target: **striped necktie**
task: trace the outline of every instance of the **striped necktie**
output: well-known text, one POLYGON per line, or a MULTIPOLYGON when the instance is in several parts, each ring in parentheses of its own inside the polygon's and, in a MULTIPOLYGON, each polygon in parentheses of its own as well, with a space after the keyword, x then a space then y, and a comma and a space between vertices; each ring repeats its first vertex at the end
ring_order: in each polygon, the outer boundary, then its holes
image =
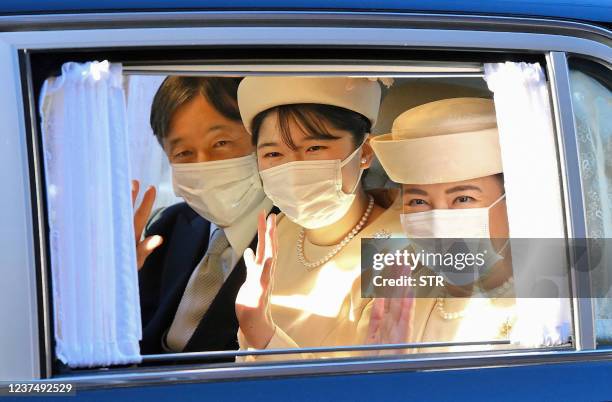
POLYGON ((228 240, 221 228, 216 228, 211 237, 206 255, 192 274, 189 280, 170 328, 167 334, 166 343, 170 350, 178 352, 183 351, 196 329, 224 282, 222 254, 229 246, 228 240))

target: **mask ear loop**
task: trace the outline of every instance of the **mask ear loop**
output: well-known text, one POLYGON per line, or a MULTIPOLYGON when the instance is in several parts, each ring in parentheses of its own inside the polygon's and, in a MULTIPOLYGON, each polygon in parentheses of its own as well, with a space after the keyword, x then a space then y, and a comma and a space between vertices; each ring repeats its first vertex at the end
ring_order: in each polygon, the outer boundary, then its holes
MULTIPOLYGON (((486 209, 488 209, 488 211, 501 201, 503 199, 506 197, 506 194, 504 193, 486 209)), ((497 254, 501 256, 501 254, 507 247, 509 243, 509 237, 504 244, 500 249, 496 251, 497 254)))
POLYGON ((367 140, 370 134, 366 134, 362 142, 350 155, 340 162, 340 166, 341 168, 343 167, 351 161, 359 151, 360 151, 367 140))
MULTIPOLYGON (((362 148, 365 143, 369 137, 369 133, 364 136, 364 138, 362 142, 351 154, 340 163, 340 174, 342 178, 342 168, 346 165, 352 161, 352 160, 362 148)), ((361 163, 359 167, 360 171, 356 181, 351 189, 351 191, 344 194, 354 194, 357 187, 360 182, 362 176, 365 169, 361 167, 361 163)), ((360 162, 365 163, 365 157, 360 162)), ((343 194, 344 192, 342 189, 341 191, 343 194)))
POLYGON ((495 206, 497 204, 503 199, 506 197, 506 194, 504 193, 488 207, 486 208, 489 210, 495 206))

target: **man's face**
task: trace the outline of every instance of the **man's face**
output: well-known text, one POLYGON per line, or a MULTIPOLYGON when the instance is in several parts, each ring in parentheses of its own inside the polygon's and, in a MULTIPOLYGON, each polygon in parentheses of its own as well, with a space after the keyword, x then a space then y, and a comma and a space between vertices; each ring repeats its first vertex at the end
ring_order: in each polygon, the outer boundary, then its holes
POLYGON ((171 163, 192 163, 212 161, 236 158, 245 156, 254 152, 255 148, 251 143, 251 138, 241 122, 228 119, 216 110, 202 95, 198 95, 177 109, 171 119, 168 135, 163 141, 163 148, 171 163))
MULTIPOLYGON (((456 182, 423 185, 407 184, 402 184, 403 196, 403 212, 408 214, 436 209, 459 209, 488 207, 503 195, 505 191, 501 179, 494 175, 474 179, 456 182)), ((489 225, 491 238, 507 238, 509 233, 505 199, 503 199, 489 210, 489 225)))

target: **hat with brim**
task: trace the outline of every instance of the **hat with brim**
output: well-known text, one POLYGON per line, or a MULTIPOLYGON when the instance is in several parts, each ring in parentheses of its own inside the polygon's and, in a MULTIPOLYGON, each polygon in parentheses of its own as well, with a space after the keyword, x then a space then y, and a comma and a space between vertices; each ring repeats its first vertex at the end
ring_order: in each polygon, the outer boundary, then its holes
POLYGON ((341 107, 359 113, 367 118, 374 127, 378 113, 381 97, 381 89, 378 81, 365 78, 339 77, 274 76, 249 76, 242 80, 238 89, 238 104, 243 123, 248 132, 251 133, 253 119, 260 113, 277 106, 295 104, 320 104, 341 107))
POLYGON ((481 98, 454 98, 432 102, 410 109, 396 118, 393 124, 391 133, 375 137, 369 142, 390 179, 398 183, 415 184, 429 184, 455 182, 487 176, 503 172, 494 105, 492 100, 481 98))

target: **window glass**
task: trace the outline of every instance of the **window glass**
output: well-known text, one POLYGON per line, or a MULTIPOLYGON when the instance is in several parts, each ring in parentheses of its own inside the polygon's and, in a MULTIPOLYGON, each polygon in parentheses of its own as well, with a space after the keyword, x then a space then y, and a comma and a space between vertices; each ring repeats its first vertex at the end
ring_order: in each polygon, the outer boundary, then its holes
MULTIPOLYGON (((149 119, 153 97, 166 76, 146 75, 125 76, 124 84, 126 89, 127 107, 127 120, 129 143, 129 152, 131 175, 132 179, 138 181, 140 188, 145 189, 153 184, 157 190, 156 198, 153 207, 153 211, 173 204, 181 200, 173 193, 169 163, 152 131, 149 119)), ((136 201, 142 202, 142 194, 136 201)))
MULTIPOLYGON (((440 118, 451 130, 477 132, 495 127, 496 116, 491 92, 482 78, 393 78, 378 79, 317 77, 313 78, 272 76, 264 78, 246 77, 239 84, 237 104, 244 127, 256 146, 257 163, 266 194, 282 214, 278 217, 279 253, 273 288, 269 296, 273 328, 261 326, 252 339, 240 329, 238 333, 239 348, 246 350, 298 348, 310 349, 299 355, 241 356, 238 361, 253 361, 306 358, 362 356, 382 353, 350 350, 313 352, 311 348, 327 348, 400 343, 443 342, 454 344, 447 347, 405 349, 411 353, 498 349, 566 344, 569 329, 565 328, 565 336, 547 343, 538 338, 525 345, 510 338, 518 311, 536 310, 533 304, 513 303, 513 275, 492 275, 476 300, 419 293, 411 307, 396 295, 377 302, 363 294, 364 279, 346 267, 359 263, 360 248, 356 238, 406 237, 399 218, 406 212, 401 206, 400 184, 389 177, 389 167, 383 166, 373 142, 398 130, 401 118, 408 110, 453 99, 452 105, 442 107, 440 118), (362 170, 361 183, 365 195, 362 210, 349 226, 356 227, 357 237, 309 238, 327 220, 336 222, 338 217, 319 213, 321 208, 337 209, 355 200, 336 199, 326 186, 331 170, 318 172, 330 158, 341 160, 343 191, 355 191, 362 170), (330 80, 324 84, 332 95, 337 81, 341 83, 341 92, 348 89, 360 97, 380 97, 380 106, 341 98, 324 100, 346 110, 307 105, 320 97, 322 86, 318 80, 330 80), (355 152, 355 145, 364 147, 364 138, 357 133, 364 121, 355 121, 354 110, 376 122, 364 132, 370 131, 373 150, 355 152), (408 337, 382 332, 381 327, 401 327, 403 308, 413 308, 408 337), (338 147, 347 133, 351 136, 346 149, 338 147), (283 92, 291 90, 308 94, 289 97, 283 92), (488 126, 481 129, 479 118, 484 118, 488 126), (474 119, 465 129, 465 118, 474 119), (396 311, 391 317, 383 311, 396 311), (266 90, 270 97, 260 97, 266 90), (466 103, 469 110, 460 112, 466 103), (369 168, 354 169, 361 164, 369 168), (467 341, 475 344, 461 347, 467 341), (366 200, 371 196, 372 208, 366 200)), ((178 182, 188 183, 197 170, 187 169, 190 165, 203 167, 199 172, 202 178, 215 173, 205 168, 208 157, 214 162, 240 160, 249 148, 244 144, 240 155, 234 154, 241 144, 235 137, 228 146, 223 140, 209 150, 195 142, 186 147, 164 150, 174 169, 175 187, 178 182)), ((143 340, 143 353, 176 352, 206 350, 206 345, 196 345, 199 328, 185 330, 188 325, 179 319, 180 314, 188 315, 188 283, 184 295, 175 295, 179 307, 174 316, 148 340, 143 340)), ((190 121, 205 113, 222 120, 232 120, 232 102, 219 102, 215 107, 203 103, 182 115, 180 108, 173 112, 178 125, 188 130, 190 121)), ((187 184, 179 189, 188 205, 202 216, 220 219, 200 189, 187 184)), ((492 209, 498 202, 505 209, 503 175, 488 165, 483 169, 493 173, 488 194, 478 206, 492 209)), ((504 249, 509 238, 507 216, 494 210, 497 221, 491 232, 478 232, 481 237, 503 237, 491 247, 504 249)), ((261 298, 248 298, 259 291, 257 281, 253 289, 243 286, 237 297, 246 318, 258 308, 261 298)), ((230 78, 202 78, 172 76, 167 80, 174 88, 197 84, 198 80, 234 80, 230 78)), ((501 170, 500 150, 484 147, 477 150, 485 164, 495 164, 501 170)), ((159 300, 153 299, 150 306, 142 304, 146 339, 148 318, 153 324, 159 300)), ((546 313, 533 319, 543 325, 531 328, 532 332, 544 331, 543 315, 554 316, 557 306, 545 305, 546 313)), ((431 146, 425 151, 442 159, 449 146, 442 142, 431 146)), ((172 108, 160 97, 154 104, 151 119, 155 132, 156 109, 163 105, 167 114, 172 108)), ((151 273, 158 274, 159 270, 146 262, 140 274, 144 284, 151 273)), ((189 133, 176 131, 176 125, 165 134, 169 137, 189 133)), ((203 120, 193 132, 199 136, 208 122, 203 120)), ((223 162, 226 169, 239 173, 238 167, 223 162)), ((445 166, 449 178, 459 167, 445 166)), ((407 150, 405 159, 418 159, 416 155, 407 150)), ((149 289, 141 287, 142 297, 146 300, 149 289)), ((568 282, 560 282, 567 298, 568 282)), ((419 121, 421 125, 435 125, 434 121, 419 121)), ((399 169, 417 169, 411 165, 402 165, 399 169)), ((414 173, 425 175, 432 167, 414 173)), ((254 236, 252 228, 241 227, 247 232, 254 236)), ((477 235, 462 231, 464 238, 477 235)), ((214 186, 201 181, 198 186, 214 186)), ((398 350, 381 352, 394 355, 398 350)), ((424 131, 437 129, 423 126, 424 131)), ((489 212, 482 216, 488 221, 489 212)), ((220 188, 208 187, 210 192, 220 188)))
MULTIPOLYGON (((142 331, 139 347, 145 363, 159 362, 177 353, 228 351, 205 359, 214 363, 251 362, 450 352, 481 351, 570 346, 570 334, 567 276, 553 277, 557 291, 552 295, 529 294, 539 302, 520 300, 515 288, 518 272, 520 243, 509 245, 510 236, 528 236, 532 216, 546 203, 546 237, 563 230, 558 173, 550 111, 540 100, 547 97, 523 84, 518 91, 502 82, 505 75, 517 80, 539 74, 538 86, 547 87, 540 65, 500 64, 489 82, 481 76, 375 77, 316 75, 192 76, 123 74, 128 162, 134 207, 133 223, 142 331), (411 273, 402 268, 386 277, 382 292, 372 290, 376 247, 406 249, 405 238, 481 239, 474 247, 488 251, 486 275, 468 281, 443 279, 453 286, 452 292, 438 292, 440 277, 435 263, 423 263, 411 273), (546 149, 547 169, 526 169, 517 163, 544 153, 521 151, 521 145, 546 149), (530 113, 531 127, 521 126, 513 113, 514 101, 525 102, 515 113, 530 113), (531 130, 542 133, 536 144, 529 142, 531 130), (404 281, 407 276, 417 281, 416 289, 404 281), (275 353, 280 349, 299 349, 292 353, 275 353), (497 134, 503 118, 505 135, 497 134), (529 204, 522 193, 530 192, 529 204)), ((472 244, 462 242, 461 261, 453 259, 452 268, 461 272, 472 244)), ((113 182, 125 177, 105 175, 106 164, 98 174, 113 182)), ((385 269, 403 264, 384 261, 385 269)), ((565 270, 567 261, 559 261, 557 268, 565 270)), ((73 245, 65 244, 66 259, 73 245)), ((527 274, 521 283, 534 280, 527 274)))
POLYGON ((594 295, 601 296, 594 299, 596 311, 596 336, 599 344, 612 344, 612 290, 609 285, 612 274, 612 248, 609 240, 612 236, 612 100, 611 84, 612 75, 609 69, 595 63, 582 60, 571 60, 570 79, 580 163, 587 231, 588 238, 598 239, 597 251, 592 253, 591 257, 596 263, 591 277, 594 295))

